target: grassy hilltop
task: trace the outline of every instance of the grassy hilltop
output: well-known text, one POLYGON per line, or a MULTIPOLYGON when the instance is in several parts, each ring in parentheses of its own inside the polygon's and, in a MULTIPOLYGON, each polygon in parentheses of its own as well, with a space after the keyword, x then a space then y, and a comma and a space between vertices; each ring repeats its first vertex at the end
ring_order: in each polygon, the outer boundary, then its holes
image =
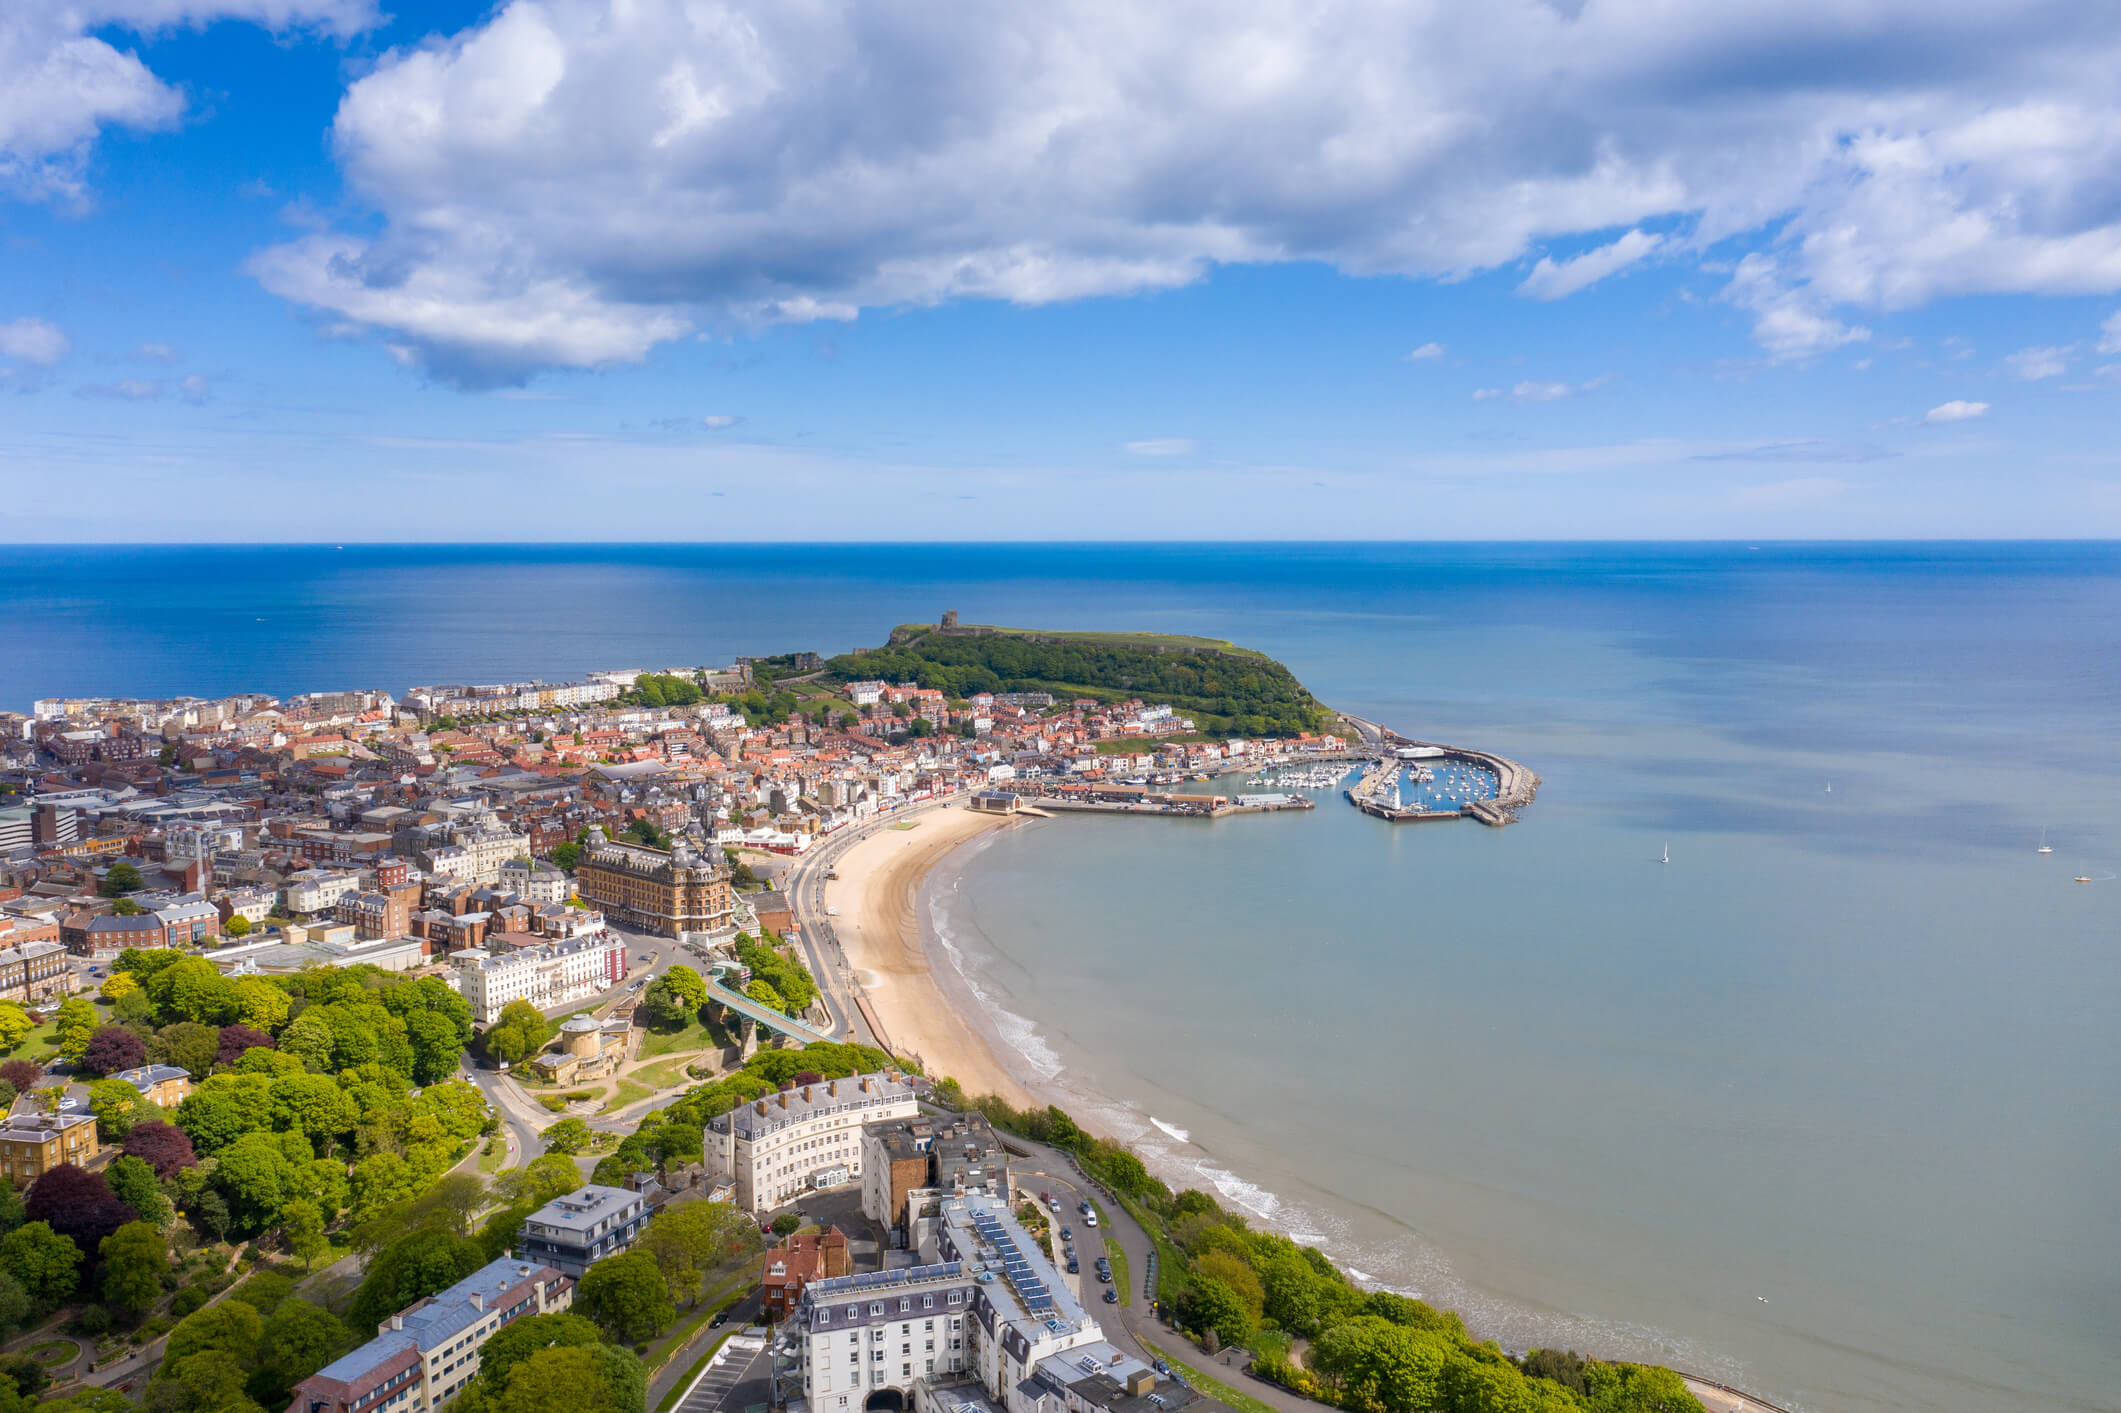
POLYGON ((884 647, 836 656, 826 666, 834 680, 911 681, 960 699, 975 692, 1044 691, 1064 699, 1081 697, 1109 702, 1138 698, 1151 703, 1166 703, 1195 720, 1202 731, 1249 736, 1274 736, 1327 729, 1334 717, 1283 665, 1261 653, 1220 640, 1168 634, 1033 630, 980 625, 912 625, 897 627, 884 647))

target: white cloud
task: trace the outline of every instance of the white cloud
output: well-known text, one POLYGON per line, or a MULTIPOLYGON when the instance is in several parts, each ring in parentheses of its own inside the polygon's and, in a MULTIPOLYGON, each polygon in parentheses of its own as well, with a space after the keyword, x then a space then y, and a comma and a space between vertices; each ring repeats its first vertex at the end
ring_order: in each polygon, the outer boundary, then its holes
POLYGON ((2034 347, 2006 356, 2004 361, 2019 378, 2028 381, 2036 381, 2061 375, 2067 371, 2067 357, 2074 350, 2066 347, 2034 347))
POLYGON ((1952 400, 1933 408, 1924 417, 1925 422, 1936 424, 1950 423, 1980 418, 1990 410, 1990 404, 1983 402, 1952 400))
MULTIPOLYGON (((1538 403, 1555 401, 1602 388, 1613 379, 1609 373, 1576 385, 1560 381, 1527 380, 1518 382, 1506 392, 1508 396, 1521 403, 1538 403)), ((1472 393, 1473 401, 1487 401, 1505 396, 1505 390, 1498 388, 1480 388, 1472 393)))
POLYGON ((153 74, 135 53, 121 49, 95 31, 119 29, 146 34, 229 19, 249 21, 280 31, 306 27, 344 36, 376 22, 373 0, 26 0, 0 4, 0 194, 32 200, 80 198, 84 193, 83 176, 92 142, 108 126, 155 130, 173 125, 184 114, 183 94, 153 74))
POLYGON ((2101 353, 2121 353, 2121 311, 2117 311, 2101 324, 2101 337, 2096 348, 2101 353))
POLYGON ((1320 261, 1352 274, 1455 278, 1516 262, 1538 247, 1620 229, 1620 238, 1565 262, 1543 257, 1522 285, 1527 296, 1554 298, 1650 255, 1678 257, 1739 236, 1766 264, 1730 290, 1772 358, 1801 359, 1869 337, 1860 310, 1897 310, 1956 293, 2120 291, 2121 11, 2072 1, 1742 0, 1679 7, 1650 0, 1501 0, 1481 9, 1375 0, 1130 3, 1084 0, 951 11, 828 0, 507 0, 460 34, 389 52, 346 92, 332 135, 364 233, 293 241, 253 267, 282 296, 374 328, 442 374, 472 382, 637 358, 687 329, 854 317, 862 310, 979 297, 1029 304, 1177 287, 1222 263, 1320 261))
POLYGON ((1438 360, 1445 356, 1446 350, 1443 344, 1431 341, 1416 348, 1405 355, 1404 361, 1415 362, 1438 360))
POLYGON ((1546 301, 1561 299, 1605 278, 1652 253, 1662 244, 1662 238, 1639 230, 1631 230, 1611 243, 1560 263, 1544 256, 1517 289, 1518 294, 1546 301))
POLYGON ((65 357, 70 349, 70 343, 63 331, 47 321, 25 316, 0 325, 0 356, 20 359, 35 366, 48 367, 65 357))
POLYGON ((161 396, 165 390, 165 384, 158 380, 125 379, 110 383, 84 385, 77 390, 83 396, 139 401, 155 399, 161 396))
POLYGON ((1194 440, 1179 438, 1157 438, 1124 443, 1123 449, 1130 454, 1141 456, 1189 456, 1197 449, 1194 440))
POLYGON ((739 419, 731 415, 715 414, 704 416, 700 419, 703 425, 709 428, 718 430, 727 428, 735 425, 739 419))
POLYGON ((165 343, 149 342, 141 345, 136 349, 134 357, 142 361, 166 364, 178 362, 179 355, 173 347, 165 343))
POLYGON ((202 405, 211 398, 211 384, 209 379, 202 375, 193 374, 183 378, 177 385, 178 395, 185 401, 194 405, 202 405))

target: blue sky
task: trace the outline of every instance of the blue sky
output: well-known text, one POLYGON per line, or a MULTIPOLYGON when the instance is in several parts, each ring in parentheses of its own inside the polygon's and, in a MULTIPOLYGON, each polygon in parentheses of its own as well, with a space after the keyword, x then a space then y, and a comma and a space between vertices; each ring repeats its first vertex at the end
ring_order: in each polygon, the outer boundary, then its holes
POLYGON ((2121 534, 2121 95, 2121 15, 2082 5, 1870 4, 1500 0, 1495 6, 1067 3, 945 16, 915 4, 518 0, 494 6, 325 0, 95 0, 0 14, 0 531, 20 540, 683 539, 2108 536, 2121 534))

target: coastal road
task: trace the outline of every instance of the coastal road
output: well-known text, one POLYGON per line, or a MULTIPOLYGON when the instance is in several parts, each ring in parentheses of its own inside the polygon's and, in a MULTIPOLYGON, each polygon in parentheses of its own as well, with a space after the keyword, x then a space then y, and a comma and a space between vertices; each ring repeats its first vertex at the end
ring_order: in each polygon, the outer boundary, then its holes
POLYGON ((854 1002, 855 985, 835 928, 825 912, 824 886, 837 861, 858 843, 902 821, 936 809, 949 807, 966 797, 961 794, 918 802, 833 834, 799 859, 788 874, 786 891, 806 958, 832 1021, 832 1034, 874 1046, 879 1040, 854 1002))

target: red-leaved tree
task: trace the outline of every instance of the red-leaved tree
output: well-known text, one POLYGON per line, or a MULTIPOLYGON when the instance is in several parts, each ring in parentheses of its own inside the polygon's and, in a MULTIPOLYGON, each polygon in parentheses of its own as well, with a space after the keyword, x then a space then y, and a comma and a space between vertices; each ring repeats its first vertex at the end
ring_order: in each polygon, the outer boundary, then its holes
POLYGON ((275 1048, 275 1042, 270 1035, 246 1025, 238 1023, 220 1028, 215 1063, 222 1065, 233 1065, 238 1062, 246 1049, 257 1047, 275 1048))
POLYGON ((196 1165, 197 1159, 189 1136, 181 1129, 163 1121, 150 1121, 135 1125, 123 1143, 123 1153, 147 1162, 159 1180, 167 1180, 182 1170, 196 1165))
POLYGON ((118 1026, 103 1026, 91 1036, 80 1062, 81 1068, 93 1074, 106 1076, 143 1065, 147 1056, 144 1042, 130 1031, 118 1026))
POLYGON ((114 1195, 105 1177, 68 1163, 48 1170, 31 1185, 24 1201, 25 1221, 46 1221, 55 1232, 69 1237, 92 1259, 102 1240, 116 1232, 119 1227, 138 1218, 134 1210, 114 1195))

